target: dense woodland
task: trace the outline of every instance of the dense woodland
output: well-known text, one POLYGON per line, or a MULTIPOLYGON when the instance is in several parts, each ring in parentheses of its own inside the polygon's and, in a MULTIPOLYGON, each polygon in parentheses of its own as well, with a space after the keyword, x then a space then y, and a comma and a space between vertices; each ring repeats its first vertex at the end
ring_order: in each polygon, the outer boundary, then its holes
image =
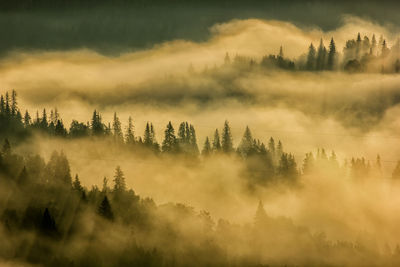
MULTIPOLYGON (((384 255, 379 254, 362 242, 330 241, 322 234, 311 234, 310 229, 294 225, 289 218, 275 218, 268 216, 260 201, 252 225, 239 226, 222 219, 216 223, 208 211, 197 211, 192 207, 181 204, 169 204, 157 205, 151 198, 142 198, 126 186, 124 171, 117 165, 112 181, 104 177, 101 189, 95 185, 88 189, 82 185, 78 174, 72 175, 67 155, 60 151, 54 151, 47 163, 41 155, 21 155, 14 152, 14 147, 37 134, 55 138, 72 139, 76 138, 109 139, 113 145, 136 153, 145 151, 159 157, 180 157, 192 158, 194 162, 221 155, 240 158, 244 162, 243 177, 250 188, 280 184, 292 188, 301 187, 302 177, 309 175, 322 175, 336 177, 347 177, 357 182, 373 177, 382 177, 380 156, 372 163, 362 158, 355 158, 340 164, 334 152, 328 153, 323 149, 318 149, 316 154, 307 153, 302 164, 296 163, 294 155, 284 151, 282 142, 270 138, 267 144, 253 138, 250 129, 246 128, 239 146, 234 147, 228 120, 223 126, 221 134, 216 128, 214 136, 206 139, 202 149, 198 148, 195 127, 187 122, 181 122, 176 133, 171 121, 166 126, 162 142, 158 144, 152 123, 147 122, 143 137, 135 134, 133 121, 130 117, 125 132, 116 113, 112 123, 104 123, 99 111, 94 111, 90 122, 83 123, 74 120, 67 130, 57 110, 44 111, 32 118, 28 111, 22 115, 17 102, 17 93, 13 91, 1 96, 0 124, 3 141, 0 156, 0 188, 1 234, 7 237, 0 247, 0 255, 2 259, 19 262, 38 263, 49 266, 265 266, 258 264, 268 262, 268 266, 279 266, 283 262, 288 266, 322 266, 343 265, 350 261, 359 265, 368 262, 374 265, 400 263, 400 247, 393 247, 384 255), (305 251, 309 256, 286 258, 278 253, 283 249, 301 256, 305 251), (275 257, 263 258, 265 249, 275 257), (237 255, 237 250, 244 251, 237 255), (331 256, 323 261, 324 256, 331 256)), ((393 172, 393 179, 400 179, 400 163, 393 172)))

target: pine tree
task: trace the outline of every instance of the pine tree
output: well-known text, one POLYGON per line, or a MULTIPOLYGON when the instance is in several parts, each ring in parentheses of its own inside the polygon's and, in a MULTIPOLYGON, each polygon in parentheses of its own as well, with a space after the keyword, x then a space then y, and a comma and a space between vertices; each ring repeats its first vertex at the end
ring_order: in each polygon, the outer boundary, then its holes
POLYGON ((107 194, 109 191, 108 183, 108 179, 105 177, 103 178, 102 193, 107 194))
POLYGON ((28 110, 26 110, 24 117, 24 123, 25 127, 29 127, 31 123, 31 117, 28 112, 28 110))
POLYGON ((79 179, 78 174, 76 174, 75 179, 72 185, 72 187, 73 189, 81 194, 83 190, 83 188, 79 179))
POLYGON ((213 144, 212 148, 213 152, 217 152, 221 151, 221 147, 220 138, 219 134, 218 129, 216 129, 214 135, 213 144))
POLYGON ((47 117, 46 109, 43 109, 42 117, 41 119, 40 126, 42 130, 47 130, 48 126, 48 122, 47 117))
POLYGON ((40 228, 41 232, 46 235, 50 236, 54 236, 53 237, 57 235, 57 229, 55 221, 51 215, 48 208, 46 208, 43 214, 41 223, 40 228))
POLYGON ((250 155, 254 151, 253 138, 250 130, 248 126, 247 125, 243 136, 238 148, 238 151, 242 157, 246 157, 250 155))
POLYGON ((327 68, 329 69, 327 70, 333 70, 335 68, 336 58, 336 47, 333 37, 330 42, 329 48, 327 68))
POLYGON ((114 192, 118 193, 123 192, 127 191, 126 190, 125 178, 123 173, 120 167, 121 166, 117 166, 115 171, 114 180, 114 192))
POLYGON ((57 121, 54 131, 55 135, 60 136, 66 137, 65 136, 67 135, 67 131, 64 126, 61 120, 57 120, 57 121))
POLYGON ((321 38, 320 43, 318 50, 316 62, 316 69, 320 71, 325 69, 326 50, 326 49, 323 43, 323 41, 321 38))
POLYGON ((169 121, 164 132, 164 139, 162 143, 162 151, 168 153, 177 152, 177 142, 174 129, 172 125, 171 121, 169 121))
POLYGON ((284 57, 283 48, 284 47, 280 46, 280 49, 278 57, 280 57, 282 60, 284 57))
POLYGON ((276 148, 276 155, 278 158, 278 159, 282 156, 283 152, 283 146, 280 140, 279 139, 278 144, 276 148))
POLYGON ((104 197, 100 205, 98 210, 98 214, 106 219, 111 220, 115 219, 114 218, 114 217, 111 206, 107 197, 108 196, 104 196, 104 197))
POLYGON ((375 35, 375 33, 372 37, 371 43, 371 47, 370 52, 371 50, 371 55, 374 55, 375 57, 376 53, 376 49, 377 43, 375 35))
POLYGON ((356 41, 356 59, 359 60, 361 56, 362 42, 360 33, 358 33, 356 41))
POLYGON ((314 164, 315 160, 313 155, 310 151, 310 153, 306 153, 306 154, 305 158, 303 162, 303 166, 302 169, 304 174, 308 174, 311 173, 314 167, 314 164))
POLYGON ((199 153, 199 151, 197 143, 197 139, 195 130, 194 126, 190 124, 189 129, 189 141, 190 151, 192 155, 197 156, 199 153))
POLYGON ((187 143, 186 129, 185 122, 182 122, 179 127, 178 134, 178 142, 182 145, 187 143))
POLYGON ((311 71, 315 70, 316 60, 316 51, 314 46, 311 42, 309 49, 307 58, 306 67, 307 70, 311 71))
POLYGON ((145 129, 143 142, 145 146, 151 147, 153 144, 152 136, 149 122, 147 122, 146 125, 145 129))
POLYGON ((11 103, 11 114, 12 116, 16 116, 18 110, 17 101, 17 94, 15 90, 12 90, 11 103))
POLYGON ((99 136, 104 135, 105 131, 104 133, 105 128, 102 122, 100 114, 95 110, 94 110, 91 122, 91 126, 92 134, 96 136, 99 136))
POLYGON ((128 121, 128 125, 126 130, 125 139, 126 144, 130 145, 135 144, 135 141, 134 130, 132 118, 129 115, 128 121))
POLYGON ((268 150, 273 158, 275 155, 275 142, 273 138, 271 136, 268 144, 268 150))
POLYGON ((202 154, 203 156, 207 156, 211 154, 212 151, 209 139, 207 136, 203 147, 202 154))
POLYGON ((264 208, 262 201, 259 201, 259 202, 256 213, 254 219, 254 221, 255 227, 259 228, 264 226, 268 219, 268 216, 264 208))
POLYGON ((231 130, 228 121, 226 120, 224 124, 224 126, 222 136, 221 147, 223 152, 225 153, 229 153, 233 152, 233 143, 232 139, 231 130))
POLYGON ((123 143, 123 137, 121 123, 116 113, 117 112, 114 112, 113 123, 113 131, 114 141, 118 143, 123 143))

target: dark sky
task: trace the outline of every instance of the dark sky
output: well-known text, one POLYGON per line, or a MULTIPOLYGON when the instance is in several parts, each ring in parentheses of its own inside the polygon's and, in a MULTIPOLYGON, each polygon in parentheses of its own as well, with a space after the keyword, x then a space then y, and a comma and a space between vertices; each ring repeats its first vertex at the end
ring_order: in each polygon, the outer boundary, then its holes
POLYGON ((216 23, 223 22, 233 19, 259 18, 287 20, 301 26, 309 26, 316 25, 327 30, 339 26, 343 14, 351 14, 370 19, 382 23, 389 23, 396 27, 400 24, 400 17, 398 13, 400 5, 394 1, 333 1, 247 0, 216 1, 182 0, 84 0, 28 0, 12 1, 2 0, 0 4, 0 51, 3 55, 9 51, 31 49, 60 50, 82 48, 88 48, 109 54, 115 54, 151 46, 159 42, 177 39, 187 39, 201 42, 209 37, 209 27, 216 23))

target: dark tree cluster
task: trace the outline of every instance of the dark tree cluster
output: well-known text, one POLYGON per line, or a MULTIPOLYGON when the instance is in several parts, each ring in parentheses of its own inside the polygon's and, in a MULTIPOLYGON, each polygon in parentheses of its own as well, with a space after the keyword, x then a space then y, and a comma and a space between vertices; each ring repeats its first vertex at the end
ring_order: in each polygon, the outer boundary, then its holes
POLYGON ((240 55, 236 55, 232 61, 228 53, 225 56, 223 67, 233 67, 245 71, 251 71, 257 66, 263 69, 271 69, 313 71, 334 71, 343 70, 352 73, 363 72, 400 73, 400 39, 397 40, 394 45, 390 48, 387 42, 381 35, 378 41, 374 34, 370 39, 367 35, 362 38, 359 32, 357 38, 346 41, 345 47, 343 49, 343 53, 340 53, 333 38, 332 37, 327 47, 321 38, 318 47, 311 43, 306 54, 294 61, 284 57, 283 47, 281 46, 278 55, 265 55, 258 64, 256 60, 240 55))

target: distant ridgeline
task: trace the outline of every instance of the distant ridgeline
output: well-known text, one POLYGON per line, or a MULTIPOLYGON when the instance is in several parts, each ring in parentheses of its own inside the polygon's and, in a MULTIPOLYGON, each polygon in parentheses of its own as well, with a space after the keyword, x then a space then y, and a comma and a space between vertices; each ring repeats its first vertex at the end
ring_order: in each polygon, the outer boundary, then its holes
POLYGON ((390 49, 382 35, 377 42, 376 38, 374 34, 371 39, 367 36, 361 37, 359 32, 357 38, 347 41, 342 53, 338 52, 333 37, 331 40, 327 49, 322 39, 317 49, 312 42, 308 49, 308 53, 302 55, 294 61, 285 57, 282 45, 278 55, 272 55, 264 56, 258 64, 256 60, 244 56, 236 55, 232 60, 227 52, 225 57, 225 66, 242 67, 252 68, 258 66, 262 68, 274 68, 286 70, 315 71, 337 71, 342 70, 353 73, 360 72, 400 73, 400 38, 396 42, 390 49))

